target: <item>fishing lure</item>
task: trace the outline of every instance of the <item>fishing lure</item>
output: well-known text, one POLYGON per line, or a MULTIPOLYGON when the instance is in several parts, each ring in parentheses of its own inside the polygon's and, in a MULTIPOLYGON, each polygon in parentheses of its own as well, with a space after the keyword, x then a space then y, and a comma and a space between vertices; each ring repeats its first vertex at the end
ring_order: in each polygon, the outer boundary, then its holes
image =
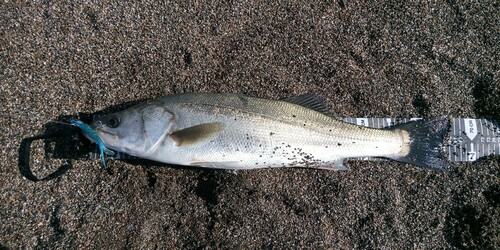
POLYGON ((79 128, 80 128, 87 137, 95 142, 98 146, 100 151, 100 155, 103 166, 103 169, 106 169, 105 154, 108 155, 112 156, 116 153, 115 152, 107 148, 104 144, 102 140, 97 134, 93 128, 87 124, 83 123, 82 121, 76 120, 70 120, 70 124, 79 128))

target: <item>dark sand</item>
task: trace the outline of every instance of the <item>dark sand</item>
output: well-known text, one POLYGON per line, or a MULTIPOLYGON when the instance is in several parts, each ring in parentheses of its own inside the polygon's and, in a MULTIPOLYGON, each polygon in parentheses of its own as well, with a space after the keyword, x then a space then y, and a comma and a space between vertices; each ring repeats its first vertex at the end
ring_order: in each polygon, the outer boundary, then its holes
POLYGON ((267 98, 279 98, 311 92, 325 97, 334 116, 403 117, 449 115, 453 117, 500 117, 498 2, 471 4, 449 1, 434 5, 369 2, 327 1, 317 5, 304 1, 286 5, 224 2, 188 4, 146 1, 132 5, 116 1, 96 1, 92 4, 67 3, 55 0, 28 4, 6 1, 0 4, 0 82, 0 248, 204 248, 368 248, 408 249, 463 248, 500 249, 500 157, 490 157, 473 163, 453 164, 450 173, 434 172, 395 162, 346 162, 351 171, 341 172, 301 169, 268 169, 237 172, 186 168, 142 161, 137 162, 109 161, 110 171, 102 171, 99 160, 80 159, 89 144, 75 130, 47 122, 82 112, 90 114, 115 105, 180 92, 232 92, 267 98), (61 137, 41 139, 37 135, 61 137))

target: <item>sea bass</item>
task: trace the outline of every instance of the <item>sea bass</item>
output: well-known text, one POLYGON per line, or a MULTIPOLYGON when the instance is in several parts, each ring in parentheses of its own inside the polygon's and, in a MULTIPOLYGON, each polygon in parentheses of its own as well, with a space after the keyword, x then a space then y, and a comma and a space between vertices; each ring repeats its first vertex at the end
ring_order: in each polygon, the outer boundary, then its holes
POLYGON ((442 145, 444 136, 448 133, 448 120, 445 116, 425 121, 416 121, 386 129, 375 129, 346 123, 327 115, 328 111, 323 101, 314 95, 309 94, 280 100, 269 100, 237 94, 189 93, 166 96, 146 102, 122 111, 104 116, 90 124, 108 148, 134 156, 160 162, 180 165, 227 169, 244 169, 286 167, 305 167, 335 170, 347 170, 343 163, 345 159, 356 157, 380 157, 413 164, 420 167, 444 170, 448 168, 448 162, 443 153, 442 145))

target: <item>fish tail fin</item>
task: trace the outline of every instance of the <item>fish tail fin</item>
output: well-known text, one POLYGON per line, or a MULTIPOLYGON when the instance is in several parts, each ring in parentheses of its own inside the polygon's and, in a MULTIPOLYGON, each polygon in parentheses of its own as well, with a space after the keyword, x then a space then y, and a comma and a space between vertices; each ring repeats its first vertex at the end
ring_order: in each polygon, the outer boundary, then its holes
POLYGON ((449 129, 449 120, 445 115, 427 120, 419 120, 395 126, 389 129, 395 130, 399 129, 407 132, 409 136, 408 144, 409 146, 409 150, 406 155, 391 157, 390 158, 395 160, 412 164, 424 168, 428 168, 441 171, 447 171, 449 167, 448 157, 444 152, 444 140, 448 133, 449 129))

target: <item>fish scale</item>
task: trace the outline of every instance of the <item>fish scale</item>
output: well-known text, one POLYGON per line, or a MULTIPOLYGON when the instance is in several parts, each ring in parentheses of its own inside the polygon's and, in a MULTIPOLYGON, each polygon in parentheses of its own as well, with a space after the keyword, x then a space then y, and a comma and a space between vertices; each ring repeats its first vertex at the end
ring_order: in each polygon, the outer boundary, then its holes
POLYGON ((351 124, 337 120, 325 114, 325 105, 313 96, 307 95, 279 100, 270 100, 234 94, 210 94, 192 93, 168 96, 149 101, 117 113, 98 118, 91 124, 107 146, 112 149, 138 157, 172 164, 231 169, 240 169, 274 167, 308 167, 338 170, 344 170, 343 160, 347 158, 362 157, 384 157, 411 163, 423 167, 445 169, 448 165, 440 158, 441 152, 437 147, 442 141, 442 132, 446 127, 447 118, 440 118, 389 129, 375 129, 351 124), (431 131, 434 126, 437 130, 431 131))
MULTIPOLYGON (((185 123, 187 127, 198 124, 223 120, 227 124, 229 134, 222 134, 220 140, 208 144, 203 148, 187 149, 189 155, 203 155, 205 159, 214 162, 227 160, 220 152, 235 156, 227 161, 243 160, 238 168, 263 167, 319 165, 332 165, 335 161, 345 158, 367 153, 362 151, 364 144, 372 142, 367 138, 389 138, 389 131, 367 129, 344 124, 316 112, 300 107, 290 107, 295 105, 284 102, 277 102, 273 101, 267 105, 268 100, 260 99, 251 99, 255 103, 245 102, 243 106, 239 106, 240 103, 223 103, 231 107, 200 103, 194 103, 177 105, 178 110, 174 113, 184 114, 179 123, 185 123), (232 141, 236 145, 246 141, 246 133, 252 134, 250 149, 240 148, 238 152, 230 152, 231 148, 221 146, 221 141, 232 141), (274 110, 283 111, 280 116, 274 117, 264 113, 266 105, 274 110), (271 154, 273 147, 278 147, 278 154, 271 154), (259 158, 266 158, 265 162, 259 158), (339 132, 343 130, 343 135, 339 132)), ((387 150, 380 147, 381 154, 387 150)), ((369 153, 374 154, 374 148, 369 153)))

